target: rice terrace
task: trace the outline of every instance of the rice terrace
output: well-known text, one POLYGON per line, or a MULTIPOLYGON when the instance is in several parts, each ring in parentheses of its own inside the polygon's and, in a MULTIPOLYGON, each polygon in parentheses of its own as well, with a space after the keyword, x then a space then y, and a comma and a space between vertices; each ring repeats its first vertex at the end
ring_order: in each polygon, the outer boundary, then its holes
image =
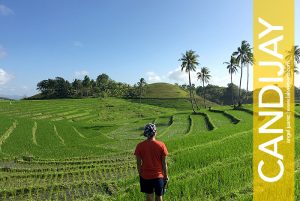
MULTIPOLYGON (((141 135, 145 123, 154 122, 158 127, 158 138, 164 141, 169 148, 170 153, 169 164, 169 171, 172 176, 168 191, 165 197, 174 200, 252 200, 252 105, 246 105, 243 110, 234 110, 229 106, 219 106, 209 102, 212 107, 208 109, 201 108, 197 114, 191 113, 188 99, 182 98, 156 98, 143 99, 141 105, 138 99, 129 99, 105 98, 99 99, 91 98, 89 99, 34 100, 9 101, 5 100, 0 102, 1 109, 0 146, 1 153, 0 200, 142 200, 143 196, 139 191, 135 161, 133 150, 137 142, 143 139, 141 135), (172 107, 172 103, 180 105, 181 108, 172 107)), ((297 178, 299 178, 299 145, 297 149, 297 178)), ((159 83, 152 86, 158 85, 176 89, 175 85, 159 83)), ((300 106, 296 106, 298 112, 300 113, 300 106)), ((299 124, 298 117, 295 124, 299 124)))
MULTIPOLYGON (((253 127, 257 120, 270 130, 277 126, 269 116, 257 116, 256 93, 262 88, 255 85, 257 68, 253 32, 253 13, 255 9, 252 1, 190 1, 155 0, 147 1, 76 1, 72 0, 34 1, 2 0, 0 7, 0 201, 196 201, 252 201, 257 193, 265 194, 264 188, 255 182, 256 160, 255 148, 256 136, 253 127)), ((299 78, 300 51, 299 38, 295 37, 295 44, 282 49, 278 39, 265 42, 264 49, 281 54, 283 60, 292 66, 288 69, 284 64, 279 69, 294 85, 286 85, 269 72, 269 67, 276 64, 261 60, 266 66, 262 80, 274 88, 280 81, 289 93, 282 93, 282 97, 290 106, 295 104, 295 112, 288 113, 290 128, 295 127, 289 134, 290 144, 295 146, 295 182, 287 182, 295 187, 295 200, 300 200, 300 91, 299 78)), ((263 154, 281 152, 283 148, 275 143, 263 143, 263 154)), ((295 15, 295 36, 299 36, 299 15, 295 15)), ((273 25, 272 31, 278 32, 277 23, 272 23, 264 16, 259 16, 273 25)), ((268 92, 263 95, 273 101, 274 97, 268 92)), ((295 10, 300 8, 300 1, 295 1, 295 10)), ((269 28, 262 33, 272 32, 270 26, 264 26, 269 28)), ((271 169, 267 162, 264 171, 271 169)), ((294 173, 287 168, 285 173, 294 173)), ((285 194, 279 194, 286 199, 285 194)))

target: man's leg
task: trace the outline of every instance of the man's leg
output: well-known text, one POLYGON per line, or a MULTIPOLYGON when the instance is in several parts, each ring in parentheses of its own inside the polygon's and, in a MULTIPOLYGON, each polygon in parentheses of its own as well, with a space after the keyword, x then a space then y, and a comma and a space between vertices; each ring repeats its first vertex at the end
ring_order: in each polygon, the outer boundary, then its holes
POLYGON ((151 193, 153 194, 146 194, 146 201, 153 201, 153 195, 155 194, 151 193))
POLYGON ((155 201, 163 201, 163 200, 162 196, 157 196, 156 194, 155 199, 155 201))
POLYGON ((161 178, 157 179, 155 181, 155 201, 163 201, 163 197, 162 199, 164 192, 164 180, 161 178))

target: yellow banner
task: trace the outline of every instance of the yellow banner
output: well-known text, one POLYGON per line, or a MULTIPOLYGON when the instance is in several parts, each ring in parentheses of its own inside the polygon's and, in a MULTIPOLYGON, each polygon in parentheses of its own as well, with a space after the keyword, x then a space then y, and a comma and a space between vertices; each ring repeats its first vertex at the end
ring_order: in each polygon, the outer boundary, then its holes
POLYGON ((253 110, 254 108, 253 123, 253 184, 254 191, 253 198, 256 201, 290 201, 294 200, 294 85, 294 18, 294 0, 254 0, 254 83, 254 99, 253 110))

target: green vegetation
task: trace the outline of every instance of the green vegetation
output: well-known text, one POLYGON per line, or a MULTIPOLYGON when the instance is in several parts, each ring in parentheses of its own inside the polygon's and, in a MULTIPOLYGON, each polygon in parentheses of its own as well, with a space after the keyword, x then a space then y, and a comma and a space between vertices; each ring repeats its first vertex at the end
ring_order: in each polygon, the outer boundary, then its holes
MULTIPOLYGON (((222 87, 214 85, 209 84, 204 87, 200 86, 199 86, 195 88, 195 91, 198 96, 203 96, 205 90, 205 98, 211 102, 218 103, 216 104, 223 105, 233 105, 232 102, 232 92, 234 99, 235 103, 238 96, 238 88, 239 87, 234 84, 228 84, 227 87, 222 87)), ((253 92, 248 92, 248 100, 246 100, 246 90, 242 89, 241 91, 241 95, 242 101, 244 104, 252 103, 252 96, 253 92)), ((180 87, 185 90, 187 90, 187 85, 181 85, 180 87)), ((298 98, 299 96, 300 98, 300 92, 299 94, 298 98)))
POLYGON ((71 82, 61 77, 56 77, 55 79, 51 79, 43 80, 37 83, 37 88, 41 93, 28 98, 26 98, 32 100, 37 99, 74 98, 103 97, 108 97, 131 98, 141 98, 144 94, 144 88, 146 85, 144 78, 141 78, 137 84, 131 85, 113 80, 106 74, 100 74, 95 80, 86 75, 83 80, 76 79, 71 82))
MULTIPOLYGON (((233 110, 228 106, 220 106, 214 105, 209 111, 203 108, 196 114, 191 113, 189 100, 185 98, 177 99, 143 99, 141 104, 137 101, 112 98, 91 99, 28 101, 15 101, 11 104, 7 101, 0 101, 0 148, 0 200, 126 200, 130 201, 143 199, 144 195, 139 192, 138 178, 133 151, 137 143, 144 139, 141 134, 146 123, 155 122, 158 128, 158 138, 166 143, 169 151, 169 164, 170 184, 165 200, 252 200, 252 105, 244 105, 243 110, 233 110)), ((296 169, 299 170, 299 154, 300 150, 298 145, 300 138, 296 136, 296 169)), ((300 119, 296 117, 296 125, 300 124, 300 119)), ((296 106, 296 111, 300 112, 300 106, 296 106)), ((296 173, 297 183, 300 173, 296 173)), ((296 135, 300 130, 296 126, 296 135)), ((299 200, 300 192, 296 191, 299 200)))

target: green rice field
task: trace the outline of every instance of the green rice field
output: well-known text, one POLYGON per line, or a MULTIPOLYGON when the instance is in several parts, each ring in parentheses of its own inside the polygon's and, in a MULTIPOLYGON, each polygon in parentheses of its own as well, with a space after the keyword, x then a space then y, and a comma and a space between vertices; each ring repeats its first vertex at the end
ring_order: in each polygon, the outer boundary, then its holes
MULTIPOLYGON (((0 200, 7 201, 22 200, 99 200, 138 201, 144 199, 144 195, 139 192, 139 183, 135 160, 133 152, 137 143, 145 139, 142 135, 144 125, 153 121, 158 127, 158 139, 165 143, 169 151, 168 161, 170 180, 165 200, 179 201, 232 200, 252 200, 252 105, 247 105, 244 110, 233 110, 227 106, 214 106, 212 110, 201 108, 196 115, 187 109, 189 102, 180 101, 180 107, 176 107, 178 100, 174 99, 158 100, 143 100, 141 104, 136 101, 111 98, 104 99, 52 100, 31 101, 27 100, 17 101, 0 101, 0 200)), ((296 200, 300 199, 299 184, 300 157, 299 141, 300 143, 299 126, 296 126, 296 200)), ((296 125, 300 125, 300 119, 296 116, 295 121, 296 125)), ((300 114, 300 106, 296 105, 296 111, 300 114)))

